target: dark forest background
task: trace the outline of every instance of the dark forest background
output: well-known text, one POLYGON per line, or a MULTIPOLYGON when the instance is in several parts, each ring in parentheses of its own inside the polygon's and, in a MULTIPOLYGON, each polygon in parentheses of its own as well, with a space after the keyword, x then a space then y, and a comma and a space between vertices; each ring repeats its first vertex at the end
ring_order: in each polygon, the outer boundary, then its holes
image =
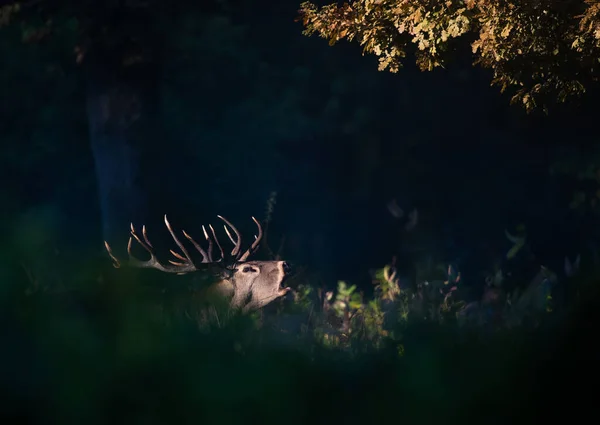
MULTIPOLYGON (((153 118, 137 142, 140 168, 135 194, 145 201, 143 221, 158 233, 164 212, 187 229, 197 228, 220 212, 238 223, 249 222, 250 214, 264 217, 267 200, 277 194, 268 236, 272 250, 281 246, 283 256, 335 279, 365 279, 368 270, 397 255, 402 258, 426 251, 438 261, 459 262, 468 279, 504 255, 510 244, 503 231, 524 223, 541 262, 559 268, 564 256, 593 248, 594 231, 569 204, 581 184, 576 177, 594 160, 594 93, 582 100, 553 110, 550 116, 527 115, 489 87, 489 75, 459 55, 453 68, 424 74, 409 65, 398 75, 374 72, 374 57, 361 56, 358 46, 341 44, 334 49, 319 39, 301 36, 301 24, 296 22, 298 2, 208 2, 199 7, 180 7, 161 19, 147 18, 142 25, 152 25, 155 63, 130 77, 141 85, 148 85, 153 118), (414 235, 407 237, 385 207, 392 198, 405 210, 419 209, 419 222, 414 235)), ((23 43, 23 25, 8 26, 2 33, 2 167, 4 223, 22 222, 23 228, 10 224, 3 231, 26 232, 31 220, 46 220, 44 231, 53 231, 56 245, 103 248, 98 177, 115 173, 115 160, 95 163, 90 141, 90 113, 85 104, 90 95, 89 77, 74 60, 73 41, 78 34, 67 20, 55 37, 36 43, 23 43)), ((142 202, 132 196, 126 204, 142 202)), ((122 204, 123 212, 134 208, 122 204)))

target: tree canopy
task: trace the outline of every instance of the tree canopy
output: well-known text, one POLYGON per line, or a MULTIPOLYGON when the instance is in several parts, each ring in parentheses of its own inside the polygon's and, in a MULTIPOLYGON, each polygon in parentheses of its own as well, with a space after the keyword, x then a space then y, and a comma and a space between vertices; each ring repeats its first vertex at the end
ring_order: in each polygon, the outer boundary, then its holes
POLYGON ((300 18, 305 26, 304 35, 318 34, 332 45, 341 40, 358 41, 365 52, 379 56, 379 71, 398 72, 407 53, 414 52, 417 66, 423 71, 445 66, 457 49, 469 43, 474 57, 474 64, 491 69, 493 73, 491 84, 499 86, 501 91, 512 90, 511 104, 521 103, 528 112, 540 108, 547 113, 549 105, 582 95, 597 80, 600 57, 600 2, 596 0, 357 0, 319 7, 310 2, 301 3, 300 18))

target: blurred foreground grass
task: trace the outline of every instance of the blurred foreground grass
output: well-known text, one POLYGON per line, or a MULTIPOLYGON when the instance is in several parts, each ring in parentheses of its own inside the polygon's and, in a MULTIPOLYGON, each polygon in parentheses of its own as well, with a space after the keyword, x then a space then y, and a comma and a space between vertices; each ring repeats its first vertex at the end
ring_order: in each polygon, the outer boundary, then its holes
MULTIPOLYGON (((147 271, 113 270, 105 259, 84 261, 75 264, 48 259, 49 268, 34 271, 16 260, 1 269, 0 388, 3 423, 85 424, 106 423, 152 424, 157 423, 214 423, 218 424, 275 423, 475 423, 537 423, 564 412, 570 415, 592 407, 590 389, 599 358, 595 343, 598 333, 597 278, 582 283, 581 297, 557 319, 549 320, 533 330, 517 328, 490 333, 458 328, 455 324, 408 320, 394 339, 386 338, 376 349, 356 338, 350 348, 325 343, 319 332, 306 332, 307 322, 283 332, 285 320, 298 316, 298 306, 286 301, 255 316, 235 317, 199 327, 190 287, 194 280, 147 271)), ((8 251, 3 258, 14 259, 8 251)))

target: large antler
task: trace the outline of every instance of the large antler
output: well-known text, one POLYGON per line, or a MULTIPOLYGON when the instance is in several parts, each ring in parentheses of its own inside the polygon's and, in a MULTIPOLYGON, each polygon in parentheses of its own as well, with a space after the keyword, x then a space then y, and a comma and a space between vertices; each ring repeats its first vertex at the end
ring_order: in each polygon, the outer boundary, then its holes
MULTIPOLYGON (((140 268, 153 268, 165 272, 183 274, 199 270, 190 256, 186 248, 177 237, 165 214, 164 219, 165 225, 182 254, 170 249, 171 254, 176 257, 178 261, 169 260, 169 264, 162 264, 157 258, 154 252, 153 247, 148 238, 145 225, 142 226, 142 236, 138 235, 132 223, 131 226, 131 236, 128 242, 127 250, 129 258, 128 265, 140 268), (151 256, 148 260, 142 261, 132 255, 132 243, 134 238, 151 256)), ((263 236, 262 227, 256 219, 252 217, 258 228, 258 234, 250 247, 242 255, 241 250, 242 241, 241 234, 234 225, 222 216, 216 216, 225 223, 224 228, 226 233, 234 246, 231 254, 233 262, 243 262, 257 250, 263 236), (228 225, 235 235, 235 239, 230 232, 228 225)), ((202 256, 201 264, 207 264, 224 262, 225 258, 224 252, 213 227, 208 224, 212 237, 210 237, 204 225, 202 227, 205 238, 208 243, 208 249, 204 250, 192 237, 182 229, 182 233, 202 256), (213 259, 213 247, 216 243, 221 256, 217 259, 213 259)), ((115 268, 121 267, 121 263, 113 254, 110 245, 105 240, 105 247, 113 262, 115 268)))

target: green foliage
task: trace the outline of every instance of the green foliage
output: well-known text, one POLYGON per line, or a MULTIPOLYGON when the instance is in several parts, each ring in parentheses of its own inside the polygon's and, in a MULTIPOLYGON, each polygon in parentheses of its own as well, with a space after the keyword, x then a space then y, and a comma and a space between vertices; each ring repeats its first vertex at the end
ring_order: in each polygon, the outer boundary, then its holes
POLYGON ((323 341, 331 346, 340 347, 344 346, 349 349, 379 348, 389 333, 384 327, 385 316, 380 298, 364 302, 362 294, 356 292, 356 285, 349 286, 344 282, 340 280, 334 299, 331 292, 326 295, 325 313, 331 313, 330 324, 332 317, 338 328, 334 332, 327 335, 323 341))
POLYGON ((340 4, 333 4, 319 8, 310 2, 302 3, 300 12, 306 35, 318 34, 329 40, 331 45, 341 40, 356 41, 362 46, 365 53, 372 53, 379 57, 379 69, 397 73, 411 45, 415 47, 416 63, 422 71, 444 66, 455 48, 457 39, 466 39, 476 57, 474 63, 493 70, 492 85, 498 85, 503 92, 509 88, 513 90, 512 103, 521 103, 528 112, 541 107, 545 112, 552 101, 565 102, 568 98, 583 94, 590 83, 597 81, 597 58, 600 52, 600 14, 598 4, 592 0, 544 1, 509 0, 505 1, 485 0, 357 0, 340 4))
POLYGON ((333 308, 337 316, 341 318, 351 317, 358 312, 358 311, 362 306, 362 298, 360 294, 356 293, 356 285, 347 286, 347 284, 343 281, 339 281, 336 295, 333 304, 333 308))

